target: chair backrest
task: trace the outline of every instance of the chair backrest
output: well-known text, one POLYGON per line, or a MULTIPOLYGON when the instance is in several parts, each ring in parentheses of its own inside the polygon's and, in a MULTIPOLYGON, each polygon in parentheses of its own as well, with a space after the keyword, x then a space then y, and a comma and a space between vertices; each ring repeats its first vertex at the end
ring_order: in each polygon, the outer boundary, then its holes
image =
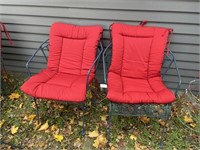
MULTIPOLYGON (((48 63, 48 69, 59 72, 77 75, 86 75, 91 65, 95 59, 97 50, 98 43, 102 34, 103 29, 102 27, 97 25, 95 26, 79 26, 68 24, 61 23, 57 22, 52 25, 50 31, 50 45, 48 63)), ((94 74, 94 70, 90 73, 94 74)))
POLYGON ((113 72, 123 77, 133 78, 146 79, 152 78, 154 77, 161 76, 161 68, 164 56, 164 52, 166 47, 167 42, 169 33, 170 33, 171 29, 165 28, 156 27, 136 26, 117 23, 112 25, 112 54, 111 65, 108 72, 113 72))

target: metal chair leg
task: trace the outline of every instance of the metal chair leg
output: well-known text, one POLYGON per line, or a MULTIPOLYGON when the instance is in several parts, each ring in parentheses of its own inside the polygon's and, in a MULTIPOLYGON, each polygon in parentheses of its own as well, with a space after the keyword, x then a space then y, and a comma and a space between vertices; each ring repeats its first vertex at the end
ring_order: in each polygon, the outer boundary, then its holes
POLYGON ((99 93, 98 88, 99 87, 98 80, 95 78, 93 79, 94 89, 91 89, 91 91, 93 95, 92 102, 92 106, 96 107, 94 106, 96 106, 96 101, 98 98, 98 91, 99 93))
POLYGON ((169 109, 170 111, 165 112, 165 117, 166 115, 165 119, 165 123, 163 127, 161 138, 160 144, 158 145, 160 145, 160 149, 163 149, 164 143, 163 142, 165 141, 166 135, 167 124, 169 121, 171 110, 171 106, 167 106, 165 107, 169 107, 169 109))
POLYGON ((85 104, 83 102, 81 105, 82 113, 83 111, 82 118, 82 123, 83 121, 81 133, 82 137, 86 136, 85 135, 85 115, 84 117, 85 113, 85 104))
POLYGON ((109 112, 108 123, 107 134, 107 138, 108 142, 107 140, 107 146, 109 146, 110 141, 111 137, 110 133, 111 127, 112 113, 112 105, 110 101, 109 106, 109 112))
POLYGON ((39 107, 37 101, 37 99, 35 97, 33 98, 35 103, 36 108, 36 112, 38 123, 40 122, 39 117, 39 107))

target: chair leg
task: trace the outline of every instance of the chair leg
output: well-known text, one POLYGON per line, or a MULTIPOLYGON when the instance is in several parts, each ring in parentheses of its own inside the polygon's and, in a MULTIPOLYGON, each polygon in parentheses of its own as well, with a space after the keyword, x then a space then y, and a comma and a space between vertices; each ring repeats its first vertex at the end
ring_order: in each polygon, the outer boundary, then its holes
POLYGON ((38 123, 40 122, 39 117, 39 107, 37 101, 37 99, 35 97, 33 98, 35 103, 36 108, 36 112, 38 123))
POLYGON ((169 109, 170 111, 166 112, 165 123, 163 127, 161 138, 160 144, 158 145, 160 145, 160 149, 163 149, 164 143, 163 142, 165 141, 166 135, 167 123, 169 122, 170 114, 171 110, 171 106, 169 106, 170 108, 169 109))
POLYGON ((83 121, 81 133, 82 137, 86 136, 85 135, 85 106, 84 102, 81 104, 82 114, 83 112, 82 117, 82 123, 83 121))
POLYGON ((109 106, 109 113, 108 122, 107 135, 107 145, 108 147, 110 142, 111 136, 111 132, 110 134, 111 127, 112 113, 112 107, 111 109, 112 106, 110 101, 109 106))
POLYGON ((98 81, 95 77, 93 80, 94 87, 94 91, 92 88, 91 90, 93 94, 92 102, 92 106, 94 106, 95 108, 96 104, 96 100, 98 99, 98 88, 99 86, 98 81))

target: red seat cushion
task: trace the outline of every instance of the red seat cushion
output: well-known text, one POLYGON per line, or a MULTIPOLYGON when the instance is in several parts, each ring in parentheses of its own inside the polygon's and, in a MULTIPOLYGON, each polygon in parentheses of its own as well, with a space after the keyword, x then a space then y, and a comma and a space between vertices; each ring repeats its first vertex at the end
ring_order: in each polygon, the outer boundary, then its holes
POLYGON ((113 43, 112 54, 112 59, 108 74, 108 91, 107 98, 112 101, 116 102, 127 103, 169 103, 175 100, 175 96, 163 83, 161 77, 161 71, 162 63, 164 56, 164 52, 166 45, 169 32, 169 29, 165 28, 151 27, 136 26, 121 24, 112 24, 112 39, 113 43))
MULTIPOLYGON (((87 73, 92 64, 95 59, 97 50, 97 46, 103 30, 101 26, 77 26, 68 24, 60 23, 54 23, 51 28, 50 33, 50 45, 48 63, 48 68, 36 75, 35 75, 28 80, 21 86, 21 90, 30 95, 39 98, 45 98, 59 100, 80 102, 84 100, 86 95, 86 79, 87 73)), ((89 82, 94 76, 94 70, 91 71, 89 82)))
MULTIPOLYGON (((30 95, 37 98, 44 98, 56 100, 69 101, 76 102, 80 102, 85 100, 86 92, 86 75, 77 75, 62 73, 54 71, 51 71, 47 69, 48 70, 44 70, 38 74, 33 76, 27 81, 25 82, 21 88, 21 90, 30 95)), ((90 76, 90 81, 94 77, 90 76)))

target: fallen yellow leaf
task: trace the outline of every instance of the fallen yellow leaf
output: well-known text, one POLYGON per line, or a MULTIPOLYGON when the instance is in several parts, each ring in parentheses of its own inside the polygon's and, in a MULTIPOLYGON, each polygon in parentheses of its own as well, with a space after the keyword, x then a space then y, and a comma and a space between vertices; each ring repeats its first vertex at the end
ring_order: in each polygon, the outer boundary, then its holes
POLYGON ((47 122, 42 125, 41 126, 38 130, 39 131, 45 130, 48 129, 49 125, 48 126, 48 121, 45 121, 47 122))
POLYGON ((0 96, 0 101, 4 100, 4 97, 2 96, 0 96))
POLYGON ((178 149, 174 146, 173 145, 173 150, 177 150, 178 149))
POLYGON ((149 123, 150 122, 150 118, 149 118, 145 116, 141 117, 140 116, 140 120, 145 124, 149 123))
POLYGON ((110 150, 118 150, 113 146, 111 146, 110 150))
POLYGON ((99 116, 101 117, 101 121, 106 121, 107 117, 107 115, 101 115, 103 116, 99 116))
POLYGON ((31 123, 36 116, 35 114, 29 114, 31 115, 27 115, 22 119, 29 121, 31 123))
POLYGON ((32 148, 34 145, 34 143, 31 143, 27 146, 30 148, 32 148))
POLYGON ((193 128, 197 127, 196 126, 196 125, 197 124, 193 123, 188 124, 193 128))
POLYGON ((94 137, 98 137, 99 135, 99 134, 98 130, 95 130, 91 132, 88 132, 88 136, 92 138, 94 137))
POLYGON ((135 142, 135 145, 134 150, 148 150, 148 148, 147 147, 142 145, 137 142, 135 142))
POLYGON ((105 147, 105 146, 107 142, 107 140, 105 136, 103 135, 99 135, 94 141, 93 146, 96 148, 101 148, 105 147))
POLYGON ((136 142, 137 138, 136 135, 132 134, 130 137, 131 140, 135 140, 136 142))
POLYGON ((0 129, 2 127, 5 121, 3 118, 0 122, 0 129))
POLYGON ((81 122, 80 120, 78 123, 79 126, 82 126, 83 124, 82 120, 81 122))
POLYGON ((55 134, 53 135, 55 140, 59 142, 61 142, 63 139, 63 135, 59 134, 55 134))
POLYGON ((17 99, 21 96, 17 93, 11 93, 9 96, 10 101, 11 100, 17 99))
POLYGON ((82 144, 81 139, 79 138, 77 138, 73 145, 75 147, 80 148, 82 144))
POLYGON ((59 128, 55 125, 52 125, 51 127, 51 131, 55 131, 59 128))
POLYGON ((164 126, 166 124, 167 129, 169 126, 170 125, 161 119, 158 120, 158 121, 161 126, 164 126))
POLYGON ((17 132, 19 128, 19 127, 12 126, 11 129, 11 133, 13 134, 17 133, 17 132))
POLYGON ((22 102, 19 106, 19 108, 22 108, 23 104, 22 102))
POLYGON ((120 139, 118 140, 123 139, 124 139, 124 135, 122 133, 121 135, 117 135, 117 139, 120 139))
POLYGON ((189 117, 185 115, 184 117, 184 121, 187 123, 192 123, 193 122, 192 118, 189 117))
POLYGON ((102 111, 107 111, 108 109, 108 107, 107 106, 103 106, 101 110, 102 111))
POLYGON ((92 92, 90 91, 88 91, 86 96, 88 99, 92 99, 92 92))
POLYGON ((36 122, 34 123, 34 127, 35 125, 34 130, 36 130, 40 127, 41 123, 40 121, 40 123, 36 122))
POLYGON ((35 102, 34 101, 32 104, 32 108, 34 108, 35 110, 36 106, 35 102))
POLYGON ((72 130, 72 126, 70 125, 68 125, 67 128, 66 133, 69 134, 73 134, 72 130))
POLYGON ((74 117, 70 118, 69 117, 69 122, 70 120, 69 124, 74 124, 74 117))

